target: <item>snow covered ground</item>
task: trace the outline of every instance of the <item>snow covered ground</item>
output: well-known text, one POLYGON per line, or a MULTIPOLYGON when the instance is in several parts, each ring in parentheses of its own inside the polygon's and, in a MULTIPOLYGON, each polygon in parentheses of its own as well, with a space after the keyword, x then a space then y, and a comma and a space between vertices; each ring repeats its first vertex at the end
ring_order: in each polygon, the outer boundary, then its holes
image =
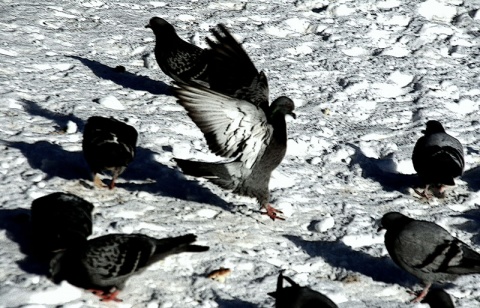
MULTIPOLYGON (((274 302, 266 293, 274 290, 279 271, 328 296, 341 307, 427 307, 409 303, 408 289, 421 289, 416 279, 396 267, 385 250, 382 233, 377 233, 373 222, 389 211, 399 211, 412 217, 436 222, 480 252, 480 173, 479 162, 480 48, 480 1, 476 0, 401 0, 329 1, 325 0, 175 1, 115 1, 111 0, 43 1, 4 0, 0 6, 0 133, 2 157, 0 164, 0 307, 272 307, 274 302), (203 47, 210 28, 223 22, 240 41, 258 68, 265 71, 269 79, 271 99, 284 94, 295 100, 297 120, 288 119, 289 142, 287 155, 271 181, 272 202, 285 213, 287 220, 274 222, 257 213, 258 207, 253 199, 235 196, 201 180, 181 175, 171 157, 211 159, 202 135, 168 91, 170 80, 159 69, 153 56, 154 34, 144 27, 152 16, 163 17, 175 26, 180 36, 203 47), (56 191, 71 192, 95 204, 93 237, 114 232, 138 232, 158 237, 197 233, 198 243, 212 247, 207 253, 173 255, 130 279, 120 295, 124 303, 101 303, 96 296, 65 283, 57 286, 46 278, 42 264, 26 256, 29 207, 33 199, 56 191), (448 132, 459 139, 465 147, 466 172, 446 199, 425 203, 411 192, 417 181, 410 159, 413 147, 428 119, 440 119, 448 132), (138 154, 113 191, 93 188, 89 172, 81 152, 82 128, 87 118, 94 115, 113 116, 132 125, 140 132, 138 154), (206 274, 223 266, 233 270, 224 283, 205 278, 206 274), (119 64, 127 69, 123 74, 114 70, 119 64)), ((445 286, 459 307, 480 307, 478 275, 465 277, 445 286)))

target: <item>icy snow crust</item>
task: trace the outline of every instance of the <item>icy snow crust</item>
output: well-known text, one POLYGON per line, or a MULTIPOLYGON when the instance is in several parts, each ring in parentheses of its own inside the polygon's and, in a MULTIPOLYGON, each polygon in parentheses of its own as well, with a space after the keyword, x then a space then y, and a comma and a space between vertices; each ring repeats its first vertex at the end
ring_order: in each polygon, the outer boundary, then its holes
MULTIPOLYGON (((274 290, 279 270, 286 269, 285 275, 330 297, 340 307, 427 307, 422 304, 410 304, 408 290, 422 288, 416 279, 396 267, 385 250, 382 233, 377 233, 373 223, 388 211, 398 211, 415 218, 435 221, 480 252, 479 134, 480 72, 479 1, 400 1, 396 0, 334 1, 319 0, 275 1, 115 1, 105 0, 57 1, 5 1, 0 4, 0 133, 2 157, 0 164, 0 307, 273 307, 274 300, 266 294, 274 290), (255 65, 268 75, 271 99, 286 94, 296 102, 297 120, 288 119, 288 153, 271 180, 272 203, 285 213, 287 220, 273 222, 258 213, 258 206, 253 199, 237 197, 202 180, 181 175, 171 158, 219 159, 210 154, 201 133, 167 90, 172 81, 159 70, 153 56, 154 34, 144 27, 152 16, 163 17, 174 25, 182 38, 203 47, 210 28, 223 22, 243 44, 255 65), (115 232, 138 232, 158 237, 195 233, 199 244, 212 247, 209 252, 171 256, 130 279, 120 295, 124 303, 101 303, 96 296, 65 283, 56 286, 46 277, 42 265, 26 257, 29 208, 33 199, 57 191, 73 193, 94 204, 94 237, 115 232), (421 201, 411 191, 418 182, 410 160, 414 144, 429 119, 441 120, 447 131, 464 143, 466 158, 466 172, 445 200, 421 201), (112 116, 134 126, 139 132, 138 154, 113 191, 93 188, 89 171, 81 152, 82 132, 86 119, 93 115, 112 116), (224 283, 205 278, 206 274, 223 266, 232 270, 224 283), (114 71, 121 64, 127 72, 114 71)), ((479 275, 464 277, 446 286, 459 308, 480 307, 479 275)))

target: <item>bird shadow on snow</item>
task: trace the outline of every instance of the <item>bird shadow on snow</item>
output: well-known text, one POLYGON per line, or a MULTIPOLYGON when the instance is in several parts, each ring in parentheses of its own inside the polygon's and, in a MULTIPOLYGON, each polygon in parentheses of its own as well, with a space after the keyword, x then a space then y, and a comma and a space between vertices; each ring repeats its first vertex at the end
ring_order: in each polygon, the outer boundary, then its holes
MULTIPOLYGON (((155 160, 155 152, 149 149, 137 147, 136 155, 133 161, 119 178, 127 181, 127 182, 116 183, 116 186, 131 191, 146 191, 151 193, 185 200, 211 204, 222 208, 225 210, 232 211, 229 207, 227 202, 222 199, 206 188, 201 186, 197 181, 190 181, 184 178, 179 171, 162 164, 155 160), (152 180, 147 183, 134 183, 129 181, 139 181, 144 182, 148 179, 152 180)), ((92 176, 81 151, 75 152, 66 151, 59 145, 51 143, 47 141, 39 141, 34 143, 3 141, 5 145, 20 150, 27 159, 30 166, 34 169, 38 169, 47 174, 46 180, 56 176, 68 180, 91 180, 92 176)))
POLYGON ((467 170, 464 173, 461 177, 461 179, 467 183, 469 190, 474 191, 476 191, 480 190, 480 166, 467 170))
POLYGON ((215 300, 218 305, 219 308, 254 308, 258 307, 258 306, 248 302, 238 299, 228 299, 216 298, 215 300))
MULTIPOLYGON (((457 226, 456 227, 467 232, 474 234, 471 239, 472 243, 478 246, 480 245, 480 209, 472 209, 457 215, 453 215, 456 217, 462 217, 467 219, 470 220, 460 224, 455 225, 457 226)), ((479 249, 474 249, 477 250, 479 249)))
POLYGON ((171 95, 170 86, 161 81, 153 80, 145 76, 141 76, 128 72, 118 72, 114 68, 93 60, 91 60, 77 56, 67 56, 67 57, 78 60, 90 69, 98 77, 103 79, 110 80, 119 85, 134 90, 148 92, 155 95, 171 95))
POLYGON ((60 131, 65 129, 67 127, 67 123, 70 121, 75 123, 80 131, 83 131, 84 125, 84 121, 76 116, 72 114, 66 115, 54 112, 41 107, 40 107, 38 103, 33 101, 23 99, 22 101, 24 106, 25 111, 27 111, 30 115, 39 116, 50 120, 56 123, 57 125, 55 128, 60 131))
POLYGON ((125 171, 120 177, 128 181, 115 184, 119 187, 132 191, 145 191, 154 194, 161 194, 161 195, 185 200, 211 204, 220 207, 225 210, 232 211, 228 203, 216 195, 207 188, 203 187, 196 181, 187 180, 179 171, 162 164, 155 160, 155 152, 149 149, 137 147, 135 158, 125 171), (152 181, 145 183, 135 183, 130 181, 144 181, 152 178, 152 181))
POLYGON ((25 258, 21 260, 16 260, 16 262, 20 268, 26 272, 41 275, 48 275, 48 263, 35 256, 32 249, 30 215, 30 209, 20 208, 16 208, 14 209, 0 209, 0 230, 6 230, 6 234, 7 238, 18 244, 20 252, 24 254, 25 258))
POLYGON ((408 194, 408 188, 421 186, 418 176, 413 174, 401 174, 396 171, 396 165, 391 156, 379 159, 366 156, 358 146, 348 143, 347 145, 351 146, 355 151, 352 157, 349 169, 356 165, 357 163, 362 170, 362 177, 370 179, 379 183, 385 191, 398 191, 405 194, 408 194))
POLYGON ((283 235, 288 239, 308 253, 311 257, 322 257, 323 260, 332 266, 359 273, 372 278, 375 281, 391 284, 397 284, 406 288, 413 288, 418 282, 415 278, 396 266, 391 259, 387 257, 377 258, 363 252, 354 250, 350 247, 339 241, 306 241, 299 237, 290 235, 283 235))

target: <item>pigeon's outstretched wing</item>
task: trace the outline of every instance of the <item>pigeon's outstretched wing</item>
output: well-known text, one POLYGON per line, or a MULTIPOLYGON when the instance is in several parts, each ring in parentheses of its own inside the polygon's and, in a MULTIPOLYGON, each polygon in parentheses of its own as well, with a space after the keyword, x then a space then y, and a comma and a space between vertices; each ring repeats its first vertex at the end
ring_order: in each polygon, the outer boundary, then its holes
POLYGON ((269 105, 268 103, 269 91, 267 79, 264 73, 258 71, 246 52, 242 47, 229 32, 224 25, 219 24, 217 29, 211 29, 216 41, 206 38, 211 50, 209 50, 210 55, 209 66, 209 80, 210 88, 217 91, 230 96, 247 101, 259 107, 266 112, 269 105))
POLYGON ((221 94, 197 84, 195 86, 177 83, 180 88, 175 88, 174 93, 178 99, 178 103, 182 105, 188 112, 189 116, 202 131, 209 147, 212 152, 218 155, 229 158, 235 158, 244 163, 245 168, 251 168, 259 156, 262 154, 269 143, 273 132, 273 127, 269 124, 265 113, 261 108, 257 107, 246 101, 231 97, 221 94))

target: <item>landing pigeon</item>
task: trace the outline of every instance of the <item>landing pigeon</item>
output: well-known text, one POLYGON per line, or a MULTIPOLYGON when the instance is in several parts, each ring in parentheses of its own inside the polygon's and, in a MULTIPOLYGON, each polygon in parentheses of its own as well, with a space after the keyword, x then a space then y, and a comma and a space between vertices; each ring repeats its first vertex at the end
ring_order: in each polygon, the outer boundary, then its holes
MULTIPOLYGON (((178 102, 186 109, 190 117, 203 133, 211 152, 231 160, 221 162, 211 163, 176 159, 178 165, 185 174, 200 177, 205 177, 215 184, 241 195, 255 197, 268 216, 274 220, 280 212, 269 205, 270 196, 268 187, 271 174, 284 158, 286 150, 287 136, 285 116, 290 115, 295 119, 294 104, 290 98, 283 96, 279 97, 269 106, 268 101, 268 86, 266 82, 257 87, 250 87, 248 92, 253 94, 238 98, 226 95, 198 84, 190 84, 178 83, 178 88, 173 89, 174 95, 178 98, 178 102)), ((231 38, 225 48, 231 50, 242 49, 239 43, 231 38)), ((221 47, 211 49, 213 53, 221 47)), ((247 56, 248 63, 255 68, 247 56)), ((234 70, 231 74, 237 74, 234 70)), ((218 56, 212 55, 214 59, 218 56)), ((234 57, 230 60, 235 61, 234 57)))
POLYGON ((473 274, 480 273, 480 254, 476 252, 464 243, 451 235, 443 228, 434 223, 421 220, 415 220, 397 212, 391 212, 386 214, 382 217, 379 230, 386 229, 385 238, 385 245, 391 257, 396 264, 408 272, 420 279, 426 286, 422 292, 413 301, 418 302, 424 298, 432 284, 441 281, 451 281, 455 279, 460 275, 473 274))
POLYGON ((423 303, 429 304, 430 308, 455 308, 455 307, 451 298, 449 294, 442 289, 435 288, 435 289, 430 290, 423 300, 420 302, 423 303))
POLYGON ((53 252, 84 243, 92 233, 92 213, 94 206, 89 202, 75 195, 68 193, 57 192, 35 199, 32 203, 31 208, 32 242, 37 253, 48 256, 53 252))
POLYGON ((185 252, 200 252, 207 251, 209 247, 190 244, 196 240, 196 236, 192 234, 171 238, 157 239, 141 234, 110 234, 90 240, 82 245, 75 246, 57 254, 50 263, 50 272, 52 280, 56 283, 66 280, 70 283, 81 288, 88 289, 105 301, 122 301, 117 298, 118 293, 124 286, 127 279, 132 275, 140 272, 150 265, 170 255, 185 252))
POLYGON ((316 307, 329 308, 337 308, 337 305, 326 296, 307 287, 301 287, 290 278, 284 276, 280 272, 277 282, 277 290, 268 294, 276 299, 275 308, 312 308, 316 307), (289 287, 283 288, 283 280, 287 281, 292 285, 289 287))
POLYGON ((181 39, 177 34, 174 27, 164 19, 157 17, 153 17, 145 27, 152 29, 156 37, 155 52, 156 61, 163 72, 168 76, 172 78, 176 81, 188 82, 192 80, 207 82, 208 78, 207 68, 208 66, 208 52, 200 48, 181 39))
POLYGON ((414 167, 419 177, 426 185, 424 192, 419 194, 429 199, 428 190, 430 186, 438 187, 440 196, 444 196, 444 185, 455 185, 454 178, 463 174, 464 166, 464 157, 463 148, 460 142, 455 138, 446 133, 441 123, 437 121, 431 120, 426 123, 426 130, 423 132, 425 136, 420 137, 415 145, 413 152, 412 159, 414 167))
POLYGON ((84 156, 94 175, 94 185, 101 187, 105 186, 97 175, 104 170, 112 171, 113 176, 109 186, 110 190, 114 188, 116 179, 126 168, 135 156, 138 134, 134 127, 113 118, 108 118, 96 116, 89 118, 85 126, 82 145, 84 156))

